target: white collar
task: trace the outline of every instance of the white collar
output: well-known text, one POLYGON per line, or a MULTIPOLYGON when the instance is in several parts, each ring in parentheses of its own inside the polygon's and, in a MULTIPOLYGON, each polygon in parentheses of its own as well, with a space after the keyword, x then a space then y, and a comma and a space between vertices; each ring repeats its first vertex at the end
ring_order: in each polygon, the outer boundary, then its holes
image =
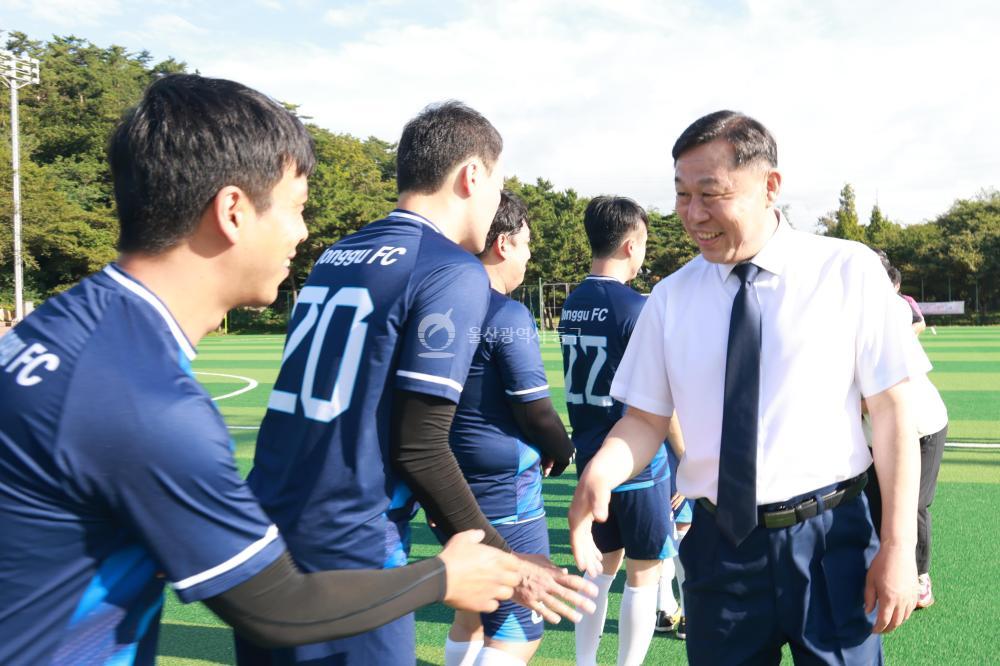
MULTIPOLYGON (((784 270, 788 260, 790 234, 794 231, 779 209, 774 209, 778 222, 775 231, 765 244, 750 261, 763 270, 776 275, 781 275, 784 270)), ((719 275, 723 282, 728 278, 737 264, 721 264, 716 264, 719 275)))
POLYGON ((196 352, 177 322, 161 300, 144 286, 134 279, 126 274, 118 267, 113 264, 109 264, 102 270, 116 282, 138 296, 149 304, 162 318, 180 347, 189 360, 193 361, 196 356, 196 352))
POLYGON ((442 234, 441 230, 436 225, 426 218, 416 213, 402 209, 394 209, 387 217, 387 219, 397 218, 398 219, 405 219, 411 221, 419 222, 428 226, 438 233, 442 234))

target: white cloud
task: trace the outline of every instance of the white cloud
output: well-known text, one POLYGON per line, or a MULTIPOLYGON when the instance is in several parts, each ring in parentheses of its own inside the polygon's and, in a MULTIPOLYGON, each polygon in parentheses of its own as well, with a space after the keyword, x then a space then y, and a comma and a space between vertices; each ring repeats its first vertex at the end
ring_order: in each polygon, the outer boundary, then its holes
POLYGON ((121 13, 121 6, 119 0, 46 0, 42 2, 21 2, 17 1, 6 3, 8 10, 20 11, 27 10, 33 17, 52 24, 60 28, 95 25, 107 18, 121 13))
POLYGON ((265 9, 273 11, 280 11, 284 10, 284 6, 282 4, 279 0, 255 0, 255 4, 265 9))
POLYGON ((323 20, 325 23, 338 28, 351 27, 362 23, 368 15, 368 11, 364 7, 360 7, 330 9, 323 14, 323 20))
POLYGON ((144 23, 144 27, 148 31, 161 36, 165 35, 192 34, 203 34, 209 31, 205 28, 194 24, 190 21, 178 15, 172 14, 160 14, 149 17, 144 23))
MULTIPOLYGON (((860 216, 865 220, 876 198, 891 218, 914 223, 945 211, 955 198, 973 196, 980 188, 1000 185, 1000 135, 988 129, 1000 101, 995 31, 1000 7, 982 0, 955 0, 942 8, 928 0, 818 3, 807 0, 732 0, 720 4, 691 0, 506 0, 458 0, 446 6, 382 0, 325 4, 310 0, 257 0, 286 9, 279 14, 250 6, 235 24, 203 8, 159 21, 152 30, 137 19, 145 37, 131 46, 145 49, 167 34, 159 49, 210 75, 235 78, 302 107, 302 112, 331 130, 394 140, 407 119, 429 102, 451 97, 465 100, 491 118, 505 137, 507 171, 529 181, 539 176, 587 195, 616 191, 668 211, 672 206, 672 162, 669 151, 675 137, 696 117, 719 108, 734 108, 758 117, 776 134, 784 177, 783 199, 798 226, 810 227, 818 216, 837 206, 837 194, 846 181, 856 186, 860 216)), ((64 15, 99 15, 119 9, 117 2, 53 0, 64 15)), ((143 19, 140 5, 128 4, 143 19)))

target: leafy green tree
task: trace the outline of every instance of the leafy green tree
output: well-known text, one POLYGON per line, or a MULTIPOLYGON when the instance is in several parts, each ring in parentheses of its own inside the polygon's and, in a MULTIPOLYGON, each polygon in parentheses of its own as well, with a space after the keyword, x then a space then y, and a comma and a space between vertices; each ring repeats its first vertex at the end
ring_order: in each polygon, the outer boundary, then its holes
POLYGON ((856 208, 855 193, 853 188, 848 182, 841 190, 838 209, 831 215, 835 223, 831 227, 821 218, 820 223, 830 229, 829 235, 834 237, 865 242, 866 238, 865 231, 860 224, 856 208))
POLYGON ((885 217, 877 203, 873 206, 868 225, 864 228, 865 236, 864 242, 873 247, 882 248, 893 245, 900 231, 901 227, 885 217))

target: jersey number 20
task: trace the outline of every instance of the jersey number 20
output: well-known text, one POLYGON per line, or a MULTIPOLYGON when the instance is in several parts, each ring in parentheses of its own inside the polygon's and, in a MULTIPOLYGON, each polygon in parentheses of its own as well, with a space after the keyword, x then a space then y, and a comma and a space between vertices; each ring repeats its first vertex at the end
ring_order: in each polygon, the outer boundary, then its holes
POLYGON ((306 314, 290 334, 282 358, 283 365, 311 335, 307 358, 298 393, 273 389, 267 408, 295 415, 297 400, 301 400, 303 411, 307 418, 326 423, 331 421, 347 409, 351 401, 368 327, 364 320, 374 309, 368 289, 353 287, 342 287, 327 301, 328 287, 306 286, 301 290, 295 308, 308 307, 306 314), (354 309, 354 315, 346 334, 343 352, 330 398, 316 398, 314 391, 321 354, 334 311, 339 307, 354 309))

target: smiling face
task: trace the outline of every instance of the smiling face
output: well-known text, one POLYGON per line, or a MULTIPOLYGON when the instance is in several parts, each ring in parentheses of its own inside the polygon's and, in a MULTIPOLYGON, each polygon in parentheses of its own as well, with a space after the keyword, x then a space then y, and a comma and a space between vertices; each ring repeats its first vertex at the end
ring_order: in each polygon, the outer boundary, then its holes
POLYGON ((713 263, 737 263, 754 257, 775 231, 777 220, 772 210, 780 188, 781 178, 778 170, 756 164, 736 168, 733 148, 725 140, 717 140, 688 149, 675 162, 676 211, 689 235, 698 246, 705 259, 713 263))
POLYGON ((253 216, 241 234, 240 242, 246 249, 243 280, 244 296, 241 303, 249 305, 266 305, 272 303, 277 296, 278 287, 287 278, 296 248, 307 236, 307 230, 303 218, 303 211, 308 195, 306 175, 297 175, 295 167, 289 167, 270 193, 270 206, 262 213, 253 212, 253 216))

